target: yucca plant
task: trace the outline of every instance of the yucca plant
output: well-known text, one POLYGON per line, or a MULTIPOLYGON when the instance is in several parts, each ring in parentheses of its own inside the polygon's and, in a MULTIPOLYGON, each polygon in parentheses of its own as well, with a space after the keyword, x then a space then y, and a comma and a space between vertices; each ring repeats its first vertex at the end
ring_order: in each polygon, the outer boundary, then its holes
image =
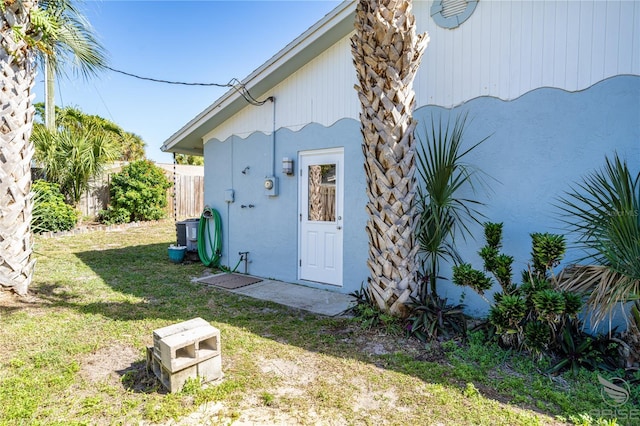
POLYGON ((490 278, 480 271, 476 270, 469 263, 463 263, 453 268, 453 280, 457 285, 466 286, 471 288, 484 298, 484 292, 490 289, 493 285, 493 284, 490 278))
POLYGON ((571 190, 559 199, 558 207, 561 211, 561 218, 570 232, 577 236, 577 247, 585 250, 586 255, 577 262, 589 264, 578 264, 567 267, 562 273, 559 281, 562 289, 589 294, 587 304, 594 326, 612 314, 615 308, 625 302, 636 300, 640 297, 640 172, 632 173, 627 164, 615 153, 612 159, 605 157, 605 167, 588 174, 581 182, 571 186, 571 190))
POLYGON ((527 311, 526 301, 519 295, 500 294, 496 300, 496 304, 490 308, 489 319, 492 324, 497 327, 499 332, 505 332, 511 334, 520 331, 520 327, 521 321, 525 318, 527 311))
POLYGON ((540 276, 545 276, 552 273, 553 270, 564 256, 566 249, 566 243, 563 235, 546 233, 530 233, 532 241, 532 259, 534 272, 540 276))
POLYGON ((581 309, 582 309, 583 305, 580 295, 566 291, 562 292, 564 299, 565 307, 564 312, 571 318, 576 318, 581 309))
POLYGON ((502 345, 512 348, 528 350, 540 356, 545 351, 555 351, 559 346, 563 330, 577 322, 577 315, 583 304, 579 295, 557 289, 553 268, 558 265, 565 252, 566 244, 563 236, 549 233, 532 233, 531 267, 522 274, 522 284, 518 286, 512 282, 512 266, 514 258, 499 251, 502 244, 502 223, 484 223, 486 245, 478 252, 484 263, 484 272, 472 268, 471 264, 465 263, 453 266, 453 283, 470 287, 486 300, 484 292, 492 287, 492 282, 485 272, 492 274, 502 289, 494 294, 494 301, 489 309, 488 322, 495 330, 495 336, 502 345))
POLYGON ((550 289, 534 292, 531 298, 531 300, 538 316, 548 322, 553 323, 558 322, 563 314, 565 313, 565 300, 564 296, 561 292, 550 289))
POLYGON ((463 148, 463 139, 467 118, 465 113, 451 122, 444 123, 441 116, 437 121, 432 115, 430 129, 425 129, 422 135, 417 135, 421 142, 421 148, 417 150, 417 167, 419 178, 417 202, 418 218, 416 233, 420 253, 423 257, 428 269, 425 274, 429 277, 428 288, 424 286, 420 289, 419 297, 425 298, 429 290, 432 295, 437 296, 437 280, 439 276, 440 261, 450 261, 456 264, 460 262, 461 258, 456 248, 455 237, 460 235, 463 239, 471 235, 469 225, 474 222, 480 224, 479 219, 483 217, 479 209, 483 204, 481 201, 460 195, 469 188, 475 195, 478 184, 482 182, 478 169, 465 162, 467 155, 489 137, 483 139, 466 149, 463 148))

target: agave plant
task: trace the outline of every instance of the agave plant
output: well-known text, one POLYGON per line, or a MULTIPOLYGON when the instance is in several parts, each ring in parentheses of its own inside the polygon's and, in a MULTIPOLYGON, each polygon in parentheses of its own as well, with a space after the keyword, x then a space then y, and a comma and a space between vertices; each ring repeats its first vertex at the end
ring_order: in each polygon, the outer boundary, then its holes
POLYGON ((640 172, 633 175, 626 162, 621 160, 616 153, 612 159, 606 158, 605 167, 588 175, 561 198, 558 206, 562 213, 562 219, 570 231, 577 235, 577 245, 588 253, 579 262, 588 262, 589 264, 572 265, 565 269, 559 279, 561 288, 567 290, 589 294, 587 305, 595 325, 610 315, 619 304, 629 301, 636 300, 640 297, 640 172))
POLYGON ((411 315, 407 320, 407 329, 409 333, 422 341, 431 341, 439 338, 450 339, 459 336, 466 340, 467 332, 467 320, 464 314, 464 304, 449 304, 446 298, 442 298, 436 295, 430 294, 426 298, 418 299, 412 297, 409 306, 411 309, 411 315))
POLYGON ((462 262, 455 245, 455 236, 460 235, 463 239, 470 235, 469 224, 475 222, 479 224, 483 214, 477 209, 484 204, 477 200, 461 196, 461 190, 469 188, 475 193, 477 183, 481 182, 476 168, 464 162, 466 156, 489 137, 483 139, 465 150, 462 145, 467 114, 456 117, 452 126, 450 121, 444 124, 441 117, 438 122, 432 117, 430 131, 425 129, 423 136, 418 136, 421 140, 421 149, 417 150, 417 169, 421 180, 418 186, 417 206, 419 215, 416 233, 420 253, 428 266, 429 288, 420 288, 420 297, 424 298, 429 291, 432 295, 437 296, 436 282, 439 276, 439 266, 441 261, 462 262))

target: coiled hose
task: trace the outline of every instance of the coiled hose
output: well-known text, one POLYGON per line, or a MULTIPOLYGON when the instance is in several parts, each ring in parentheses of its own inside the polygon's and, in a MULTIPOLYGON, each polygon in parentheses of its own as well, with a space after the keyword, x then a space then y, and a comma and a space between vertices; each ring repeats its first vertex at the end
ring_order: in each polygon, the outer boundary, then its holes
POLYGON ((243 259, 242 255, 232 271, 224 266, 220 265, 222 250, 222 227, 220 215, 218 211, 207 206, 204 209, 201 215, 198 227, 197 243, 198 247, 198 255, 203 264, 208 267, 214 267, 227 272, 235 272, 243 259), (212 220, 214 224, 214 235, 212 239, 209 226, 212 220), (211 252, 211 256, 207 255, 211 252))
POLYGON ((204 209, 201 215, 198 227, 198 234, 197 241, 199 258, 206 267, 220 267, 219 263, 221 258, 222 248, 222 231, 221 218, 218 211, 207 206, 204 209), (212 238, 210 231, 210 222, 213 221, 215 233, 212 238))

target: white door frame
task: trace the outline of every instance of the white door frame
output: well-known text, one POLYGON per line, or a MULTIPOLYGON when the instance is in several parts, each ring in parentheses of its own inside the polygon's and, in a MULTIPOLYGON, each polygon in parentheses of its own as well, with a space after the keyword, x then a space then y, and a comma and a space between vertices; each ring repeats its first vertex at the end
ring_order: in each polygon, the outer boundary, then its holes
POLYGON ((344 147, 307 151, 302 151, 298 153, 299 174, 298 179, 298 214, 299 218, 298 227, 298 279, 303 280, 338 286, 343 286, 343 217, 344 195, 344 147), (309 216, 309 187, 308 166, 322 164, 335 164, 335 177, 336 187, 335 210, 332 221, 312 221, 309 216))

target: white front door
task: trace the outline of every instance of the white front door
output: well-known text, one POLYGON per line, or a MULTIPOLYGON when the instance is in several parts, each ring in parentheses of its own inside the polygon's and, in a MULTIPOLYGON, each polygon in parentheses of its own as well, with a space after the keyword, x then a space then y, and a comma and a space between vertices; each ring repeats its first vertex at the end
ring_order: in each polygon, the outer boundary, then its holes
POLYGON ((340 286, 343 284, 343 223, 342 218, 343 212, 344 166, 343 162, 344 152, 343 148, 301 152, 299 156, 300 171, 299 176, 299 213, 300 223, 299 234, 300 238, 299 247, 299 279, 340 286))

